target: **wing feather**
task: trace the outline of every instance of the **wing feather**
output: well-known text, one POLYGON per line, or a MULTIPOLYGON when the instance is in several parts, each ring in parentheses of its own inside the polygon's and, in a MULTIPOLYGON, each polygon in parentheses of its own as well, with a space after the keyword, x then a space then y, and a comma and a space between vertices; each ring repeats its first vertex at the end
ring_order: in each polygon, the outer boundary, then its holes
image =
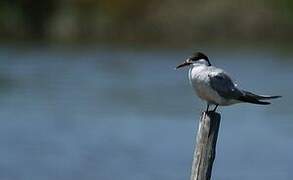
POLYGON ((238 99, 243 93, 236 87, 234 83, 228 75, 224 72, 219 72, 221 73, 214 74, 210 74, 209 77, 211 87, 221 96, 227 99, 238 99))

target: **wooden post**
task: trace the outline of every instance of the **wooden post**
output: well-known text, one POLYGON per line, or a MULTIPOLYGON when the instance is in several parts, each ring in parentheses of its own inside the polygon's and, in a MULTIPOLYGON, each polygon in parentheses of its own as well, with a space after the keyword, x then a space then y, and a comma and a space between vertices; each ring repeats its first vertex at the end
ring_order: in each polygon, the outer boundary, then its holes
POLYGON ((195 149, 193 158, 191 174, 191 180, 210 180, 211 175, 212 171, 212 168, 216 153, 216 145, 221 118, 220 114, 215 112, 209 111, 208 113, 204 112, 199 123, 199 125, 196 140, 196 149, 195 149))

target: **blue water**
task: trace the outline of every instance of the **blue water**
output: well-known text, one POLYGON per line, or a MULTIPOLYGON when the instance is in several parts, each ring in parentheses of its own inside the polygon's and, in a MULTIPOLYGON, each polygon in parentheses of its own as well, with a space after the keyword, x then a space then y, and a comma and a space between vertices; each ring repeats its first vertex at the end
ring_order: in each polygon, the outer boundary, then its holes
MULTIPOLYGON (((69 180, 92 179, 111 180, 115 179, 136 180, 164 179, 175 180, 189 178, 198 118, 206 105, 195 97, 188 83, 186 70, 176 71, 172 69, 192 51, 172 50, 121 50, 106 48, 66 48, 6 47, 0 46, 0 179, 23 180, 69 180)), ((237 80, 239 86, 257 93, 283 95, 282 99, 274 100, 271 106, 259 106, 244 104, 221 108, 222 119, 213 174, 214 179, 225 180, 260 179, 273 180, 277 179, 288 180, 293 178, 292 164, 293 160, 293 135, 292 102, 293 55, 286 55, 272 51, 240 50, 229 52, 224 50, 220 52, 211 50, 209 52, 212 63, 227 70, 237 80)))

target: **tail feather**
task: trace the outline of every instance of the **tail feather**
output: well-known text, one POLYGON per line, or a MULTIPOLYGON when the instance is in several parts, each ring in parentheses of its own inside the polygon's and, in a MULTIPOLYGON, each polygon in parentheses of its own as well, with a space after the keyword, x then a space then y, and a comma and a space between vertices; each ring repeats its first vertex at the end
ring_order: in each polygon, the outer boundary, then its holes
POLYGON ((244 94, 237 99, 244 102, 246 102, 255 104, 266 105, 272 104, 270 102, 262 101, 259 100, 265 100, 277 98, 279 98, 282 96, 269 96, 257 95, 253 93, 246 91, 242 91, 243 93, 244 94))
POLYGON ((253 96, 254 97, 259 100, 263 100, 274 99, 282 97, 283 96, 275 96, 261 95, 257 95, 248 91, 243 91, 245 95, 253 96))
POLYGON ((237 100, 241 100, 239 101, 250 103, 263 105, 267 105, 272 104, 270 102, 260 101, 252 97, 246 96, 242 96, 237 100))

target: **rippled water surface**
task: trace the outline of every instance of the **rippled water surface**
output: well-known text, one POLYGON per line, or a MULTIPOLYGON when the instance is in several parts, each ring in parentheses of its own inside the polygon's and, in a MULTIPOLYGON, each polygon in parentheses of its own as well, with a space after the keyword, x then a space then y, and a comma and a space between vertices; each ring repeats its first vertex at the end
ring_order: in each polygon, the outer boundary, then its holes
MULTIPOLYGON (((172 69, 191 52, 189 51, 140 51, 104 49, 94 48, 90 50, 74 49, 23 48, 2 47, 0 49, 0 166, 0 179, 23 180, 23 179, 38 180, 43 179, 70 180, 91 179, 110 180, 119 179, 132 180, 169 179, 176 180, 189 178, 192 157, 197 126, 197 120, 205 106, 200 100, 196 98, 188 83, 186 70, 176 71, 172 69)), ((274 100, 271 106, 259 106, 244 104, 221 108, 222 119, 213 174, 213 178, 225 180, 244 179, 288 180, 293 178, 292 164, 293 160, 293 123, 292 114, 293 64, 292 55, 285 56, 269 51, 239 51, 231 53, 210 51, 212 63, 227 70, 237 81, 239 86, 258 93, 283 95, 282 99, 274 100)))

